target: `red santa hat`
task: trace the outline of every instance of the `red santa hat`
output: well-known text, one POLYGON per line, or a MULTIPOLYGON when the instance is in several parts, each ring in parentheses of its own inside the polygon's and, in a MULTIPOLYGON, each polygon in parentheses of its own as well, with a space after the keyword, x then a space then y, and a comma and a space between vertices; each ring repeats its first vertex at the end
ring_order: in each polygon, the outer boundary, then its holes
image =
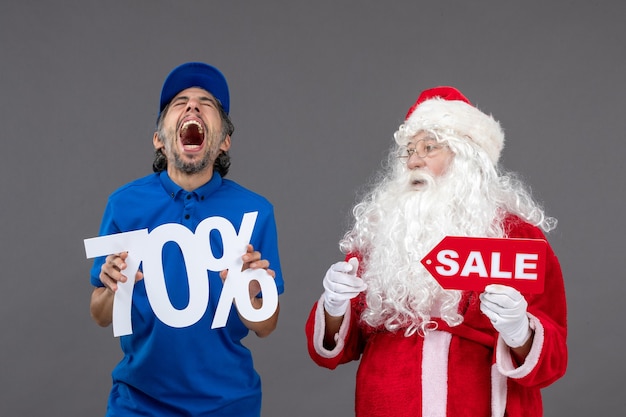
POLYGON ((504 133, 499 123, 491 116, 480 111, 456 88, 448 86, 440 86, 423 91, 407 113, 403 127, 403 135, 413 135, 422 130, 446 131, 469 139, 486 152, 492 162, 496 165, 499 159, 504 143, 504 133))

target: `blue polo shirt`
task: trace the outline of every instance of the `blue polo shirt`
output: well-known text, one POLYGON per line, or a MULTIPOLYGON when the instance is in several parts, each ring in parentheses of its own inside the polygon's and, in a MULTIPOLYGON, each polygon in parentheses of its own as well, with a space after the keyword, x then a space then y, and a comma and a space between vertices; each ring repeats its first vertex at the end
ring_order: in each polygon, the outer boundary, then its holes
MULTIPOLYGON (((222 288, 222 282, 217 271, 206 271, 209 282, 209 302, 205 313, 199 321, 187 327, 173 328, 161 322, 155 315, 149 303, 143 279, 134 286, 131 317, 133 333, 119 338, 124 357, 112 372, 113 384, 109 399, 107 416, 216 416, 259 417, 261 407, 261 380, 253 366, 251 353, 240 341, 249 333, 232 306, 226 327, 210 329, 222 288)), ((277 235, 273 206, 263 197, 215 173, 208 183, 191 192, 187 192, 173 182, 164 171, 134 181, 115 191, 109 198, 102 221, 100 236, 146 228, 150 231, 163 224, 176 223, 186 226, 193 232, 202 220, 215 216, 226 218, 238 232, 244 213, 258 212, 250 243, 270 262, 270 268, 276 272, 275 282, 280 295, 284 288, 279 258, 277 235)), ((183 255, 175 242, 167 242, 162 249, 164 277, 168 295, 173 307, 183 309, 189 301, 189 287, 183 255)), ((99 275, 104 256, 95 260, 91 273, 91 283, 95 286, 102 286, 99 275)), ((210 247, 214 254, 222 250, 221 233, 210 233, 210 247)))

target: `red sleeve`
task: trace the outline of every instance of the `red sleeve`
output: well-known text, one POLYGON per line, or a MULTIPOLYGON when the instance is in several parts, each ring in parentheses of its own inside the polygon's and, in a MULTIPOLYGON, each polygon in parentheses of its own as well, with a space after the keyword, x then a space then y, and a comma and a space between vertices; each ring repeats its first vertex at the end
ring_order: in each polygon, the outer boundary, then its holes
MULTIPOLYGON (((563 276, 559 262, 551 247, 548 245, 546 264, 545 288, 543 294, 524 294, 528 303, 528 312, 531 317, 531 325, 534 329, 535 335, 531 351, 524 364, 517 370, 512 370, 508 376, 515 379, 518 384, 525 386, 533 386, 541 388, 549 385, 564 375, 566 370, 568 359, 568 353, 566 341, 567 335, 567 308, 563 276)), ((546 239, 540 229, 513 217, 507 235, 512 238, 523 238, 546 239)))

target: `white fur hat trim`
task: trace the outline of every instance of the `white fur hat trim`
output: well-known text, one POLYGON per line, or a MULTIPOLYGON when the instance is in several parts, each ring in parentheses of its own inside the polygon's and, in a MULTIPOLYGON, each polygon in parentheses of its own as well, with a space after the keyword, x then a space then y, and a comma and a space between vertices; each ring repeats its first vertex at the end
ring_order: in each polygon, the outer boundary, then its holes
POLYGON ((481 147, 487 154, 493 163, 497 164, 504 145, 504 133, 500 125, 493 117, 482 112, 475 107, 461 100, 448 100, 438 97, 421 102, 406 120, 401 130, 404 137, 407 135, 412 136, 423 130, 442 131, 466 137, 481 147))

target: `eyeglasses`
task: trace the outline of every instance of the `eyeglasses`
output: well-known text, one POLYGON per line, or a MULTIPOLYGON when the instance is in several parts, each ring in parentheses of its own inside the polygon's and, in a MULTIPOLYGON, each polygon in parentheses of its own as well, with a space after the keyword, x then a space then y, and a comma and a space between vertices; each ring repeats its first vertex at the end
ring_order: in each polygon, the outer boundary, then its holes
POLYGON ((431 138, 425 138, 417 141, 413 147, 402 146, 398 149, 397 156, 398 158, 403 160, 406 162, 411 156, 415 154, 420 158, 433 157, 443 149, 446 145, 436 142, 436 140, 431 138))

